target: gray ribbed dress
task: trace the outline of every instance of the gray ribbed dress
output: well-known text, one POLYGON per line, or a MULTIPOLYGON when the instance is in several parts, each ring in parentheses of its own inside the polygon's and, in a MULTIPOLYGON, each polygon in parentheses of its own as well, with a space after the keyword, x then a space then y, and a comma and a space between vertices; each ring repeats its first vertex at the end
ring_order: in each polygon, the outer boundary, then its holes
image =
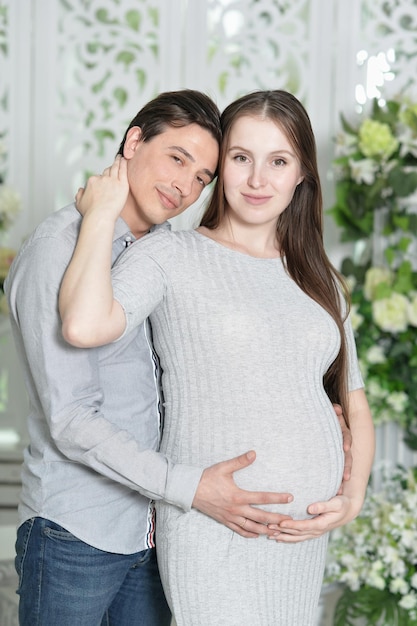
MULTIPOLYGON (((161 449, 174 462, 205 467, 253 448, 258 455, 255 464, 234 475, 241 488, 293 493, 294 502, 270 507, 298 518, 305 518, 308 504, 335 496, 342 478, 344 458, 339 423, 323 388, 323 376, 339 350, 338 330, 332 318, 288 277, 281 259, 259 259, 231 250, 195 231, 178 232, 156 232, 131 246, 114 271, 114 293, 125 309, 129 330, 150 313, 155 345, 161 360, 166 413, 161 449)), ((178 626, 314 626, 327 546, 327 536, 297 544, 282 544, 263 538, 245 539, 196 510, 187 513, 161 501, 157 505, 157 548, 162 580, 178 626)), ((349 390, 362 387, 350 322, 346 323, 350 357, 349 390)))

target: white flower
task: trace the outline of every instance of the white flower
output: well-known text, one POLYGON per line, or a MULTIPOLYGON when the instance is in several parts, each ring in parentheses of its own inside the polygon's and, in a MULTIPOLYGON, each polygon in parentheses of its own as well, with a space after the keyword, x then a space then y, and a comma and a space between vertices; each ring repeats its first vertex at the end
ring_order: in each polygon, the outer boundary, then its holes
POLYGON ((374 160, 369 158, 358 160, 349 159, 349 163, 351 176, 354 181, 358 184, 364 183, 365 184, 371 185, 374 183, 376 175, 378 171, 378 166, 374 160))
POLYGON ((373 364, 383 363, 387 360, 386 359, 385 353, 382 347, 378 345, 375 345, 368 349, 366 353, 366 358, 368 362, 368 363, 373 364))
POLYGON ((345 278, 346 285, 350 293, 352 293, 357 283, 355 276, 351 275, 345 278))
POLYGON ((379 383, 377 379, 373 378, 368 381, 367 386, 367 392, 369 395, 379 399, 387 398, 386 397, 388 394, 387 390, 384 389, 379 383))
POLYGON ((398 138, 400 142, 400 156, 403 157, 407 155, 407 154, 411 154, 415 157, 417 157, 417 140, 411 128, 405 125, 402 129, 401 133, 398 134, 398 138))
POLYGON ((412 577, 410 582, 411 586, 417 589, 417 573, 414 573, 412 577))
POLYGON ((9 228, 20 209, 20 196, 15 190, 3 184, 0 184, 0 230, 6 230, 9 228))
POLYGON ((401 578, 394 578, 391 582, 389 588, 391 593, 405 595, 409 592, 409 587, 407 583, 401 578))
POLYGON ((392 281, 392 274, 389 269, 382 267, 371 267, 366 273, 365 277, 364 290, 364 295, 367 300, 371 301, 374 299, 377 286, 382 283, 386 283, 390 285, 392 281))
POLYGON ((391 407, 398 413, 402 413, 408 404, 408 395, 404 392, 393 392, 387 396, 387 404, 391 407))
POLYGON ((359 313, 359 305, 357 304, 352 304, 350 312, 350 319, 352 327, 354 331, 358 329, 364 320, 364 316, 359 313))
POLYGON ((413 608, 417 607, 417 596, 413 592, 406 595, 404 595, 403 599, 402 597, 398 604, 404 609, 407 610, 413 609, 413 608))
POLYGON ((357 139, 356 135, 351 134, 343 132, 337 134, 335 142, 335 152, 337 157, 347 156, 356 150, 357 143, 357 139))
POLYGON ((376 572, 371 571, 366 581, 365 581, 368 585, 376 588, 381 590, 385 589, 386 585, 386 581, 382 575, 376 572))
POLYGON ((402 294, 393 292, 389 298, 385 298, 373 302, 372 307, 373 317, 375 322, 382 330, 393 333, 401 332, 407 330, 408 320, 408 299, 402 294))

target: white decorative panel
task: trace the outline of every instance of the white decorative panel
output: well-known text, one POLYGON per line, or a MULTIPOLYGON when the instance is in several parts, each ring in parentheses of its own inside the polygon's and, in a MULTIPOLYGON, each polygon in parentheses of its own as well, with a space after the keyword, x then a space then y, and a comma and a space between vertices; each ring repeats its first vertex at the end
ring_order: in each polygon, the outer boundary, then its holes
POLYGON ((58 70, 55 87, 59 101, 57 109, 57 137, 56 147, 61 170, 57 175, 60 185, 60 204, 68 197, 72 198, 75 188, 84 181, 84 172, 100 171, 112 160, 128 124, 139 109, 162 89, 158 71, 160 60, 160 2, 125 0, 118 2, 111 0, 96 0, 88 3, 74 0, 60 0, 57 18, 57 29, 56 46, 58 70))
MULTIPOLYGON (((380 91, 381 95, 386 99, 405 91, 413 94, 417 99, 417 87, 416 83, 417 71, 417 3, 413 0, 366 0, 362 7, 362 34, 366 49, 372 57, 371 62, 371 72, 379 83, 376 92, 380 91), (382 57, 377 58, 382 52, 382 57)), ((369 63, 367 72, 362 78, 363 87, 372 87, 372 79, 369 75, 369 63)))
POLYGON ((301 100, 305 99, 307 83, 308 51, 308 31, 311 3, 307 0, 294 0, 290 2, 275 0, 209 0, 207 13, 209 36, 207 55, 208 74, 211 85, 227 104, 238 95, 256 88, 285 88, 297 95, 301 100))

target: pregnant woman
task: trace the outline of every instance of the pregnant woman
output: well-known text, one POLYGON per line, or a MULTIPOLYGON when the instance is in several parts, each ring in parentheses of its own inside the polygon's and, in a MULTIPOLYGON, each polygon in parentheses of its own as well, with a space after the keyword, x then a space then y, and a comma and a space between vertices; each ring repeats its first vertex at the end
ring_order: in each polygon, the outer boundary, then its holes
POLYGON ((278 90, 249 93, 227 107, 222 115, 223 143, 215 189, 197 231, 159 231, 131 246, 110 274, 110 247, 113 224, 129 193, 127 164, 119 158, 102 178, 112 178, 121 202, 91 203, 86 207, 78 247, 63 283, 60 300, 64 337, 76 346, 95 346, 115 340, 150 316, 155 346, 162 362, 165 418, 161 450, 175 461, 191 465, 209 465, 237 454, 244 448, 256 450, 256 462, 239 474, 239 485, 245 489, 288 492, 294 495, 293 502, 271 508, 295 518, 282 523, 275 540, 244 538, 196 510, 186 513, 166 503, 157 503, 157 552, 164 588, 178 626, 313 626, 322 582, 328 534, 306 541, 297 541, 298 528, 331 497, 343 512, 340 524, 352 520, 361 510, 373 458, 374 440, 372 422, 360 375, 343 282, 324 252, 322 230, 322 202, 314 136, 304 106, 288 92, 278 90), (352 431, 353 466, 351 479, 338 494, 344 464, 341 431, 331 402, 340 403, 352 431))

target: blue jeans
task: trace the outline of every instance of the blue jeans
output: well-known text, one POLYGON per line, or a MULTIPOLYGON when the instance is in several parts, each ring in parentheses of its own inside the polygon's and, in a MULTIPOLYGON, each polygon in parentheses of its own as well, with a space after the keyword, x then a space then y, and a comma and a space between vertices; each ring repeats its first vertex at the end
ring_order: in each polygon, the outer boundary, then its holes
POLYGON ((47 520, 36 517, 21 525, 17 533, 15 566, 19 577, 19 626, 169 626, 171 620, 170 611, 166 602, 158 572, 155 549, 151 549, 130 555, 114 554, 98 550, 79 540, 60 526, 47 520))

